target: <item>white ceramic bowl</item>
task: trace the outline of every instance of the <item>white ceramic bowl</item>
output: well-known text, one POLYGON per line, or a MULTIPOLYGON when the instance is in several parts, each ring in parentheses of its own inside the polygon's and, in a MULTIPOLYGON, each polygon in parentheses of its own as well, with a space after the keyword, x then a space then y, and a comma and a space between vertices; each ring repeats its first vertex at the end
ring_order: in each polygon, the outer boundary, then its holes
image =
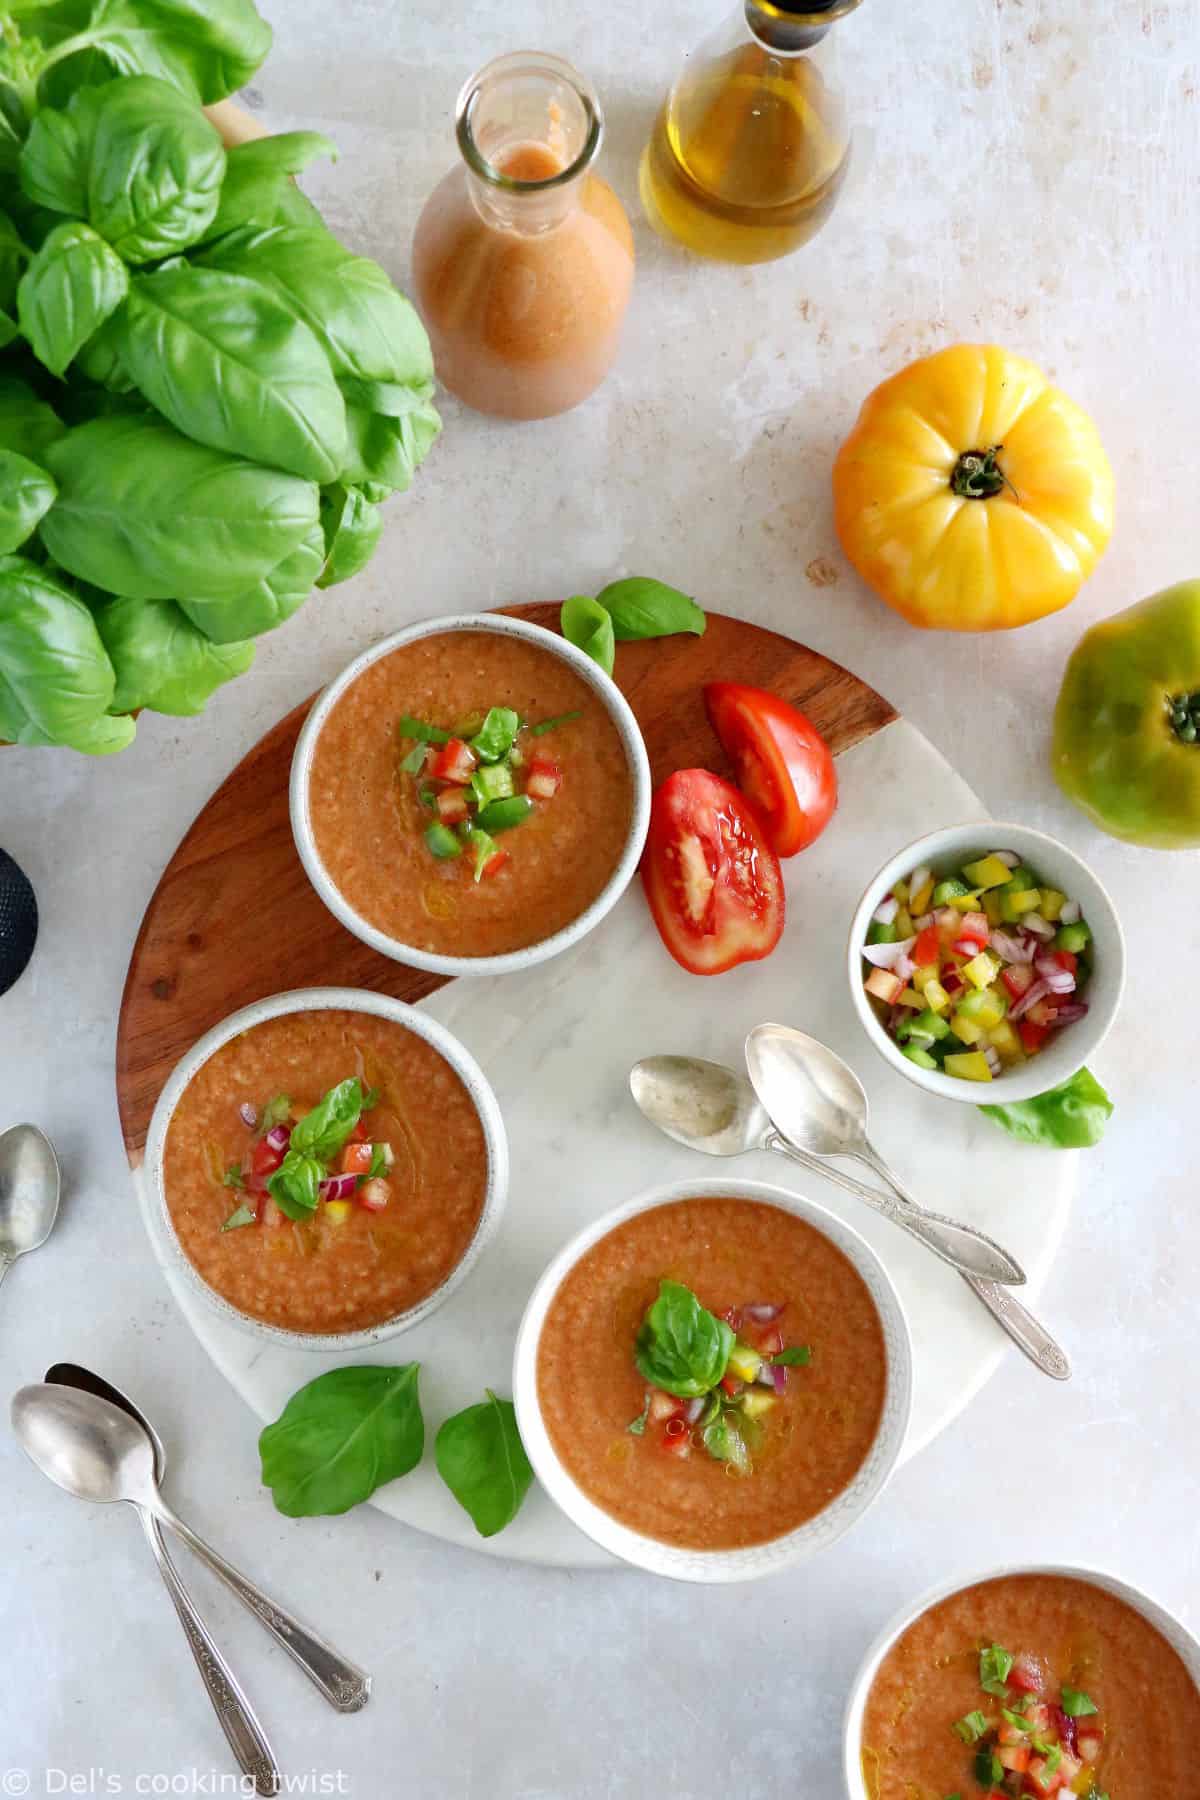
POLYGON ((347 988, 314 988, 283 993, 256 1002, 236 1012, 206 1033, 176 1066, 158 1098, 149 1129, 142 1175, 151 1186, 149 1214, 156 1248, 204 1300, 226 1318, 258 1336, 295 1347, 332 1351, 350 1351, 368 1348, 421 1322, 453 1293, 466 1278, 495 1232, 508 1194, 508 1148, 503 1122, 493 1090, 473 1057, 445 1027, 422 1012, 383 994, 347 988), (353 1011, 388 1019, 433 1046, 461 1079, 476 1109, 483 1129, 488 1167, 484 1201, 476 1231, 463 1257, 439 1287, 409 1310, 372 1328, 344 1333, 302 1333, 260 1321, 234 1307, 203 1280, 178 1242, 166 1200, 163 1172, 164 1147, 170 1119, 188 1082, 216 1050, 240 1033, 267 1020, 291 1013, 333 1009, 353 1011))
POLYGON ((1091 869, 1059 840, 1023 826, 986 819, 946 828, 916 840, 889 859, 870 882, 855 913, 849 931, 847 962, 851 1000, 870 1041, 892 1067, 924 1090, 961 1103, 1013 1102, 1032 1098, 1066 1081, 1091 1059, 1109 1031, 1119 1007, 1125 979, 1125 946, 1117 914, 1109 895, 1091 869), (867 966, 861 953, 873 912, 897 881, 924 865, 948 874, 992 849, 1011 850, 1053 886, 1079 902, 1093 936, 1094 969, 1085 993, 1089 1015, 1059 1032, 1040 1053, 988 1083, 977 1083, 922 1069, 905 1057, 881 1025, 863 985, 867 966))
POLYGON ((650 1190, 594 1221, 559 1252, 538 1281, 521 1320, 514 1356, 513 1391, 521 1437, 540 1482, 561 1510, 603 1549, 650 1573, 699 1582, 724 1583, 764 1576, 803 1561, 834 1542, 863 1516, 885 1487, 897 1463, 908 1426, 912 1395, 912 1350, 908 1324, 898 1294, 879 1259, 858 1233, 822 1208, 796 1194, 766 1183, 718 1179, 678 1182, 650 1190), (636 1532, 601 1509, 577 1485, 559 1461, 542 1418, 537 1389, 537 1349, 548 1308, 565 1276, 586 1252, 613 1229, 639 1213, 674 1201, 712 1196, 769 1203, 809 1223, 843 1252, 866 1284, 882 1321, 888 1368, 883 1413, 878 1434, 854 1481, 823 1511, 793 1531, 771 1541, 738 1550, 701 1551, 676 1547, 636 1532))
POLYGON ((592 660, 561 637, 537 625, 495 613, 484 612, 429 619, 387 637, 352 661, 318 697, 301 731, 294 754, 290 776, 289 803, 294 838, 302 864, 322 900, 347 929, 378 952, 410 966, 447 976, 494 975, 523 970, 558 954, 584 938, 612 909, 635 873, 648 830, 652 784, 645 744, 632 710, 614 682, 592 660), (317 739, 335 704, 367 667, 401 647, 427 636, 483 632, 533 643, 565 662, 600 697, 618 732, 626 755, 633 789, 630 827, 623 852, 607 883, 588 908, 552 936, 520 950, 482 957, 448 955, 409 945, 388 935, 359 914, 334 885, 317 851, 309 810, 309 779, 317 739))
POLYGON ((1123 1601, 1156 1628, 1181 1658, 1191 1678, 1200 1689, 1200 1642, 1158 1603, 1110 1572, 1084 1566, 1042 1564, 997 1566, 938 1585, 894 1618, 878 1636, 861 1664, 852 1685, 845 1716, 843 1738, 843 1773, 848 1800, 870 1800, 861 1770, 862 1724, 871 1687, 886 1656, 908 1628, 933 1606, 955 1594, 988 1581, 1018 1575, 1069 1577, 1089 1584, 1123 1601))

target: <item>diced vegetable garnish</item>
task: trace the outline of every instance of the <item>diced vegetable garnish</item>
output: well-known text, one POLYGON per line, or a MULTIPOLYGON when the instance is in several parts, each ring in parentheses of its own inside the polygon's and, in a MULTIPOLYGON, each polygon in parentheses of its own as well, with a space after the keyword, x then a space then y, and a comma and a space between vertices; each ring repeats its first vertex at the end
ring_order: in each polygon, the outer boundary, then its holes
POLYGON ((507 763, 494 763, 480 766, 471 777, 470 788, 477 805, 482 809, 494 801, 510 797, 515 794, 515 786, 512 772, 507 763))
POLYGON ((865 983, 866 991, 885 1003, 890 1004, 897 999, 904 986, 902 979, 882 968, 875 968, 865 983))
POLYGON ((540 722, 529 729, 529 735, 535 738, 576 720, 582 716, 581 711, 572 711, 540 722))
POLYGON ((543 758, 535 758, 529 764, 525 781, 525 792, 533 799, 547 800, 553 798, 562 782, 561 772, 556 762, 543 758))
POLYGON ((511 797, 497 799, 482 808, 477 817, 478 830, 485 833, 503 832, 521 824, 533 809, 533 802, 525 795, 512 795, 511 797))
POLYGON ((967 882, 973 887, 985 889, 1003 885, 1009 881, 1012 873, 1007 863, 994 854, 990 854, 973 863, 964 866, 963 874, 967 882))
POLYGON ((430 777, 435 780, 464 785, 470 782, 477 760, 475 754, 467 743, 461 738, 450 738, 429 760, 427 766, 430 777))
POLYGON ((947 1055, 943 1066, 947 1074, 978 1082, 990 1082, 993 1078, 991 1068, 985 1055, 978 1051, 961 1054, 947 1055))
POLYGON ((511 709, 504 707, 492 707, 486 715, 482 725, 470 741, 470 746, 480 761, 486 764, 498 764, 508 755, 516 738, 520 725, 519 715, 511 709))
POLYGON ((972 1752, 968 1765, 978 1788, 1019 1800, 1029 1797, 1086 1795, 1089 1800, 1109 1800, 1101 1789, 1098 1766, 1104 1751, 1104 1731, 1097 1725, 1081 1733, 1076 1719, 1098 1712, 1089 1696, 1064 1683, 1058 1703, 1052 1699, 1049 1673, 1041 1659, 1024 1651, 1015 1657, 997 1644, 980 1651, 979 1682, 989 1702, 950 1722, 950 1728, 972 1752))
POLYGON ((438 822, 428 826, 424 833, 424 840, 432 855, 440 860, 456 858, 462 854, 462 844, 453 831, 445 824, 438 822))
POLYGON ((458 825, 467 819, 469 811, 467 794, 464 789, 456 787, 448 787, 435 795, 435 804, 439 819, 446 825, 458 825))
POLYGON ((441 745, 446 744, 452 735, 449 731, 427 723, 408 715, 400 717, 397 727, 398 736, 403 739, 414 739, 422 743, 441 745))

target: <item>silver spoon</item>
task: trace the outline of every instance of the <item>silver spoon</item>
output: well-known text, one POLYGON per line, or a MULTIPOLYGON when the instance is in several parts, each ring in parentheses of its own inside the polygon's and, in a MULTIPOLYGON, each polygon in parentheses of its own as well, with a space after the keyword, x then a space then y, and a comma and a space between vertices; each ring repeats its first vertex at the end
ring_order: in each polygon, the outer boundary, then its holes
POLYGON ((173 1530, 254 1615, 338 1711, 352 1713, 367 1704, 372 1679, 272 1601, 207 1544, 166 1505, 157 1486, 153 1443, 140 1421, 107 1400, 77 1389, 50 1384, 33 1384, 18 1390, 11 1404, 12 1429, 27 1454, 48 1478, 77 1497, 104 1504, 123 1500, 145 1511, 173 1530))
MULTIPOLYGON (((731 1068, 696 1058, 658 1055, 638 1063, 631 1072, 630 1083, 634 1098, 646 1118, 669 1136, 688 1147, 714 1156, 733 1156, 761 1149, 776 1150, 873 1203, 880 1197, 824 1163, 790 1147, 774 1127, 746 1077, 731 1068)), ((1014 1342, 1046 1373, 1064 1380, 1069 1373, 1068 1361, 1042 1326, 1008 1290, 994 1283, 967 1276, 963 1277, 1014 1342)))
POLYGON ((42 1246, 53 1228, 59 1207, 61 1178, 56 1154, 47 1136, 33 1124, 18 1124, 0 1133, 0 1282, 19 1256, 42 1246))
MULTIPOLYGON (((920 1209, 915 1199, 867 1138, 868 1098, 857 1076, 840 1057, 814 1037, 784 1025, 764 1024, 755 1028, 746 1039, 746 1057, 752 1083, 774 1121, 792 1142, 815 1154, 846 1156, 861 1161, 887 1181, 906 1208, 920 1209)), ((1072 1371, 1067 1356, 1043 1326, 1012 1296, 991 1280, 968 1275, 973 1291, 1022 1350, 1043 1372, 1057 1380, 1068 1380, 1072 1371)))
POLYGON ((660 1056, 642 1060, 631 1070, 630 1083, 635 1102, 650 1120, 679 1141, 714 1155, 736 1155, 756 1147, 777 1151, 856 1196, 911 1235, 956 1270, 1008 1283, 1023 1283, 1025 1276, 1017 1263, 985 1234, 943 1215, 925 1212, 835 1169, 794 1143, 772 1119, 745 1078, 729 1068, 695 1058, 660 1056))
MULTIPOLYGON (((280 1777, 274 1753, 253 1708, 200 1617, 166 1547, 158 1519, 143 1509, 139 1514, 148 1543, 175 1608, 209 1698, 240 1769, 254 1781, 254 1792, 267 1797, 279 1793, 280 1777)), ((46 1372, 45 1382, 93 1394, 128 1413, 143 1428, 153 1448, 155 1480, 161 1481, 165 1470, 165 1451, 157 1431, 124 1393, 91 1371, 70 1363, 57 1363, 46 1372)))

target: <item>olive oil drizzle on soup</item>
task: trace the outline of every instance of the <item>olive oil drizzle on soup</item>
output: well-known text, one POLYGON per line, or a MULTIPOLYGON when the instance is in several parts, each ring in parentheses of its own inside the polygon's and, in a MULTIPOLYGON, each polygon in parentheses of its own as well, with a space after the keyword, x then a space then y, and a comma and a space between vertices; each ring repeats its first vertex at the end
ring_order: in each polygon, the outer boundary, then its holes
POLYGON ((554 1449, 572 1479, 604 1511, 638 1532, 665 1543, 695 1549, 733 1549, 769 1541, 798 1527, 828 1506, 854 1479, 879 1431, 888 1369, 881 1320, 865 1284, 848 1259, 821 1232, 779 1207, 734 1198, 704 1197, 666 1204, 636 1215, 601 1239, 570 1270, 550 1304, 539 1341, 537 1373, 540 1408, 554 1449), (786 1335, 812 1348, 811 1364, 789 1371, 788 1389, 771 1415, 750 1474, 740 1474, 702 1451, 684 1459, 665 1453, 657 1432, 637 1436, 628 1429, 645 1407, 648 1383, 633 1361, 636 1334, 664 1279, 684 1284, 716 1315, 755 1298, 785 1303, 786 1335))
POLYGON ((188 1083, 171 1118, 164 1149, 164 1181, 168 1210, 181 1247, 200 1277, 237 1310, 270 1324, 305 1333, 324 1334, 368 1329, 407 1311, 441 1286, 466 1253, 480 1220, 488 1178, 486 1142, 477 1110, 458 1074, 429 1043, 395 1022, 370 1014, 331 1009, 285 1014, 252 1027, 216 1050, 188 1083), (224 1184, 224 1172, 239 1165, 253 1134, 238 1111, 244 1103, 261 1109, 276 1095, 288 1095, 299 1113, 308 1110, 332 1087, 354 1075, 379 1093, 378 1103, 363 1117, 368 1137, 390 1144, 395 1160, 388 1173, 389 1203, 378 1213, 352 1203, 342 1221, 320 1201, 310 1219, 221 1230, 244 1195, 224 1184))

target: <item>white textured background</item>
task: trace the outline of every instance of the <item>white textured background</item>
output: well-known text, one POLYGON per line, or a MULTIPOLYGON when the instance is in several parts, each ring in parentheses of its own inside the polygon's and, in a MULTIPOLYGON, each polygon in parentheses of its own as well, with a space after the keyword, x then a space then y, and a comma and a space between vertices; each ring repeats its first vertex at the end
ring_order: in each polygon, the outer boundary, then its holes
MULTIPOLYGON (((868 0, 842 32, 861 125, 859 172, 826 233, 792 260, 750 272, 696 265, 638 230, 639 277, 619 368, 591 404, 560 421, 509 428, 446 409, 446 431, 411 496, 393 503, 381 554, 353 585, 314 599, 197 723, 146 718, 133 751, 102 766, 44 751, 2 753, 0 840, 33 875, 44 914, 36 963, 0 1006, 0 1103, 5 1119, 36 1117, 60 1146, 70 1183, 53 1246, 15 1271, 0 1297, 0 1365, 11 1388, 62 1356, 90 1361, 135 1392, 165 1425, 178 1507, 376 1673, 376 1700, 362 1717, 338 1721, 244 1616, 195 1578, 292 1775, 341 1770, 356 1799, 751 1795, 836 1800, 839 1720, 846 1684, 867 1642, 890 1612, 935 1577, 1004 1557, 1100 1559, 1150 1587, 1200 1627, 1196 1417, 1195 984, 1200 858, 1128 850, 1096 834, 1057 795, 1045 771, 1047 721, 1064 656, 1089 621, 1200 568, 1196 435, 1200 291, 1200 9, 1194 1, 868 0), (366 1510, 338 1521, 287 1524, 258 1487, 253 1420, 204 1359, 155 1273, 124 1170, 110 1080, 115 1012, 135 926, 165 858, 211 789, 273 720, 377 634, 427 612, 587 591, 623 571, 658 573, 725 609, 799 635, 873 681, 945 752, 993 809, 1059 833, 1094 863, 1121 906, 1129 937, 1131 996, 1099 1066, 1119 1102, 1105 1147, 1089 1155, 1071 1243, 1044 1302, 1080 1372, 1064 1391, 1040 1380, 1015 1356, 958 1427, 902 1474, 868 1522, 816 1566, 751 1590, 687 1591, 630 1575, 575 1576, 514 1568, 436 1545, 366 1510), (840 559, 830 525, 829 461, 867 389, 913 354, 966 337, 991 337, 1039 360, 1098 419, 1118 476, 1118 526, 1109 556, 1073 610, 1013 637, 950 640, 917 635, 864 592, 840 559), (832 586, 805 577, 815 558, 833 563, 832 586)), ((635 159, 666 81, 717 5, 418 4, 275 0, 278 44, 250 96, 272 128, 324 128, 343 151, 309 183, 336 230, 404 281, 418 206, 452 156, 451 102, 471 67, 520 44, 562 51, 593 76, 609 111, 608 173, 637 219, 635 159)), ((0 1433, 6 1548, 0 1580, 0 1764, 31 1769, 31 1792, 63 1791, 47 1765, 119 1781, 227 1769, 226 1753, 131 1518, 84 1509, 49 1487, 0 1433)))

